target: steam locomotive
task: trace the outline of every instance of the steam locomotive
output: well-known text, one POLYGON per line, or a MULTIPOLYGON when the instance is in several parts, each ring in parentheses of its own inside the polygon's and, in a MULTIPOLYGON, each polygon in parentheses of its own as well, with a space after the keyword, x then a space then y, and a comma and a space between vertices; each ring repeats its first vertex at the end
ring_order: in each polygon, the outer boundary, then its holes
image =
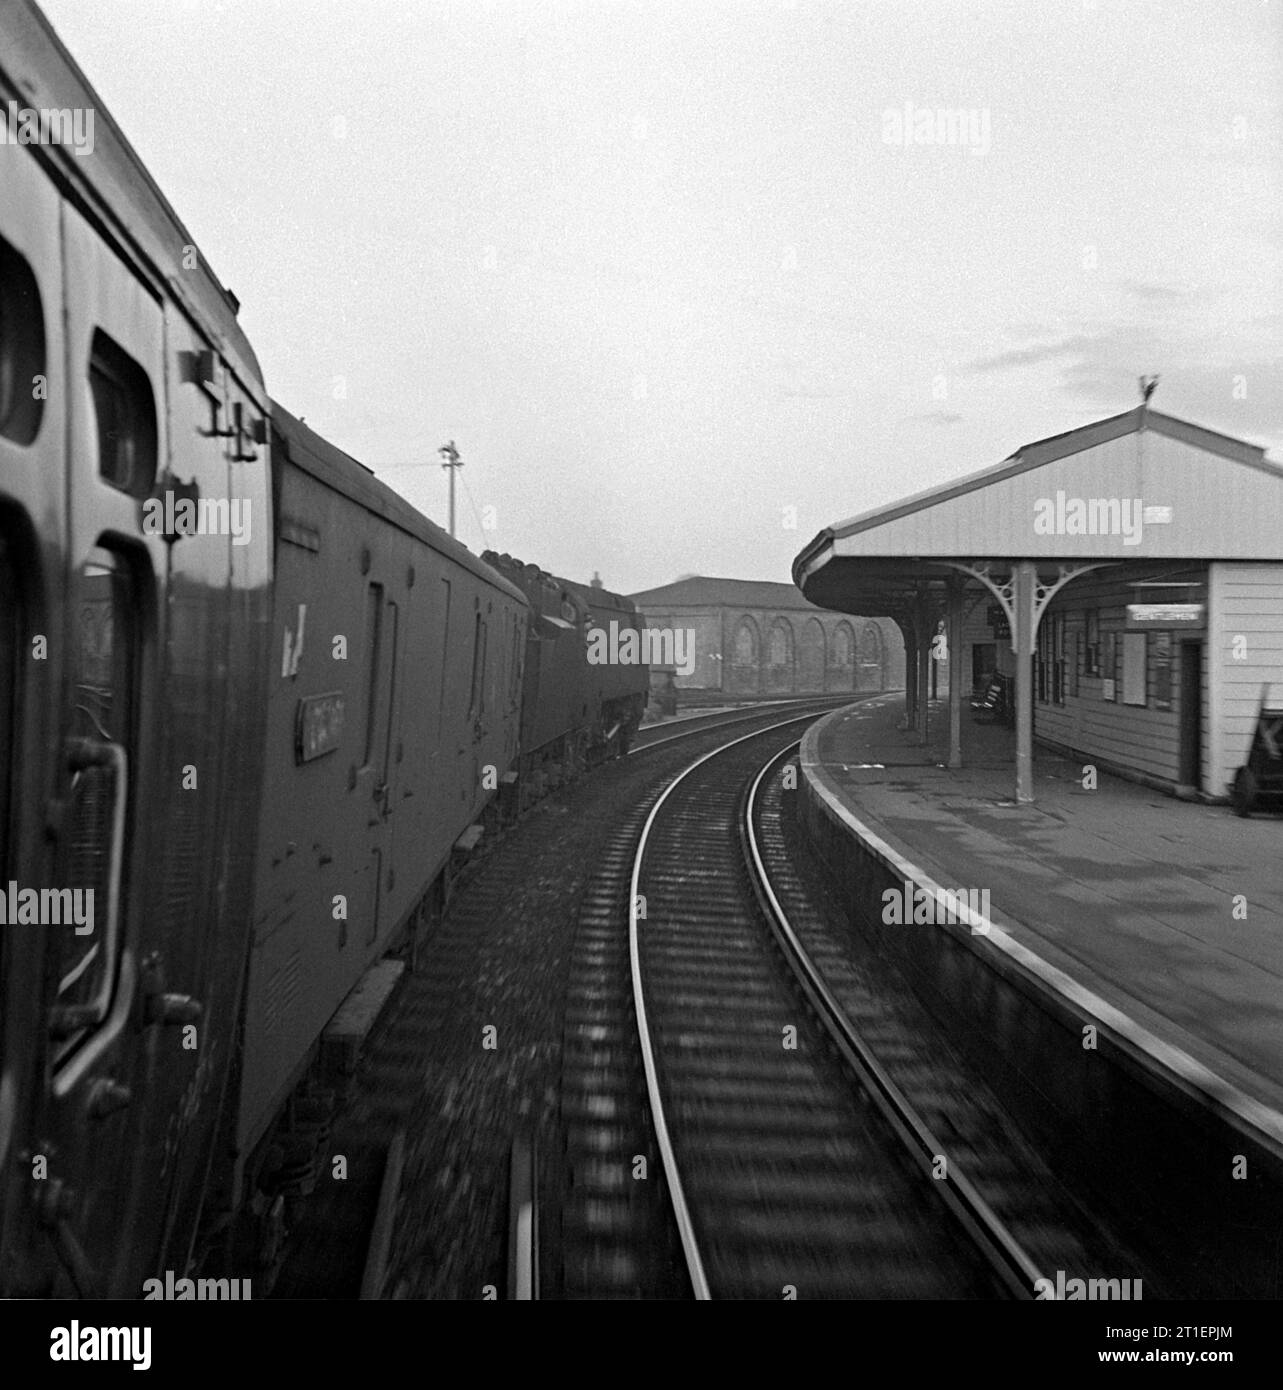
POLYGON ((95 112, 93 159, 57 141, 0 144, 0 1030, 0 1294, 140 1297, 145 1279, 190 1271, 214 1235, 250 1226, 254 1260, 278 1254, 286 1204, 323 1160, 325 1093, 316 1084, 322 1036, 346 997, 388 951, 418 948, 459 863, 486 826, 592 762, 624 751, 642 715, 650 676, 645 666, 593 666, 587 652, 594 625, 641 622, 629 601, 497 555, 479 559, 269 397, 237 309, 36 5, 21 2, 0 14, 0 102, 38 113, 95 112))

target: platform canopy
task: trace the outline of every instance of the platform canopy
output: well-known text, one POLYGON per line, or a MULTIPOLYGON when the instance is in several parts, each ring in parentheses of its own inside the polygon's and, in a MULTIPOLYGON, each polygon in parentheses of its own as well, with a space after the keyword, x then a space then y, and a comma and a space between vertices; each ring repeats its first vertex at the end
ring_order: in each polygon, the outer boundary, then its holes
MULTIPOLYGON (((926 701, 916 694, 926 684, 929 639, 947 619, 950 651, 960 648, 963 595, 986 588, 1006 611, 1016 663, 1017 731, 1017 801, 1032 801, 1032 702, 1030 662, 1042 613, 1060 588, 1082 574, 1125 567, 1137 577, 1176 573, 1182 563, 1283 560, 1283 470, 1266 459, 1264 449, 1142 407, 1023 447, 1002 463, 824 529, 797 555, 793 579, 809 601, 824 608, 896 619, 918 661, 908 663, 910 712, 925 735, 926 701)), ((951 681, 951 765, 959 765, 959 681, 951 681)))

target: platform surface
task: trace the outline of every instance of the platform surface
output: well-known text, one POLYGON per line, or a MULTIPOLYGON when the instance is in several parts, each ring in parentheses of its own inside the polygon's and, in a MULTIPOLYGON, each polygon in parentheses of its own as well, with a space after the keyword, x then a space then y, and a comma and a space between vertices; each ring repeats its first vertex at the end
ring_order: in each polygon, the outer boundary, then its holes
POLYGON ((894 693, 825 717, 810 745, 815 761, 803 774, 836 797, 856 820, 944 888, 989 889, 992 922, 1019 944, 1270 1112, 1270 1128, 1283 1133, 1283 815, 1261 813, 1243 820, 1226 808, 1187 802, 1103 773, 1094 792, 1082 786, 1083 766, 1036 748, 1034 806, 1014 805, 1014 732, 978 722, 963 706, 963 769, 947 769, 947 705, 931 703, 927 745, 897 727, 904 714, 903 695, 894 693))

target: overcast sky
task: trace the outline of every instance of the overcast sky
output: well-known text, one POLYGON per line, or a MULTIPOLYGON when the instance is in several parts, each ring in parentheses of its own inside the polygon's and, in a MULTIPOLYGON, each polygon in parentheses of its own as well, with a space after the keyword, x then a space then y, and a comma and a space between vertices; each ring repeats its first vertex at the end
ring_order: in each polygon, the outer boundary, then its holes
POLYGON ((1155 408, 1283 452, 1283 161, 1283 0, 1064 0, 1059 4, 768 0, 733 3, 414 3, 410 0, 44 0, 46 12, 222 279, 234 290, 273 395, 444 525, 447 493, 436 450, 452 437, 463 457, 459 536, 477 551, 493 545, 566 575, 633 592, 691 572, 788 581, 792 556, 823 525, 995 462, 1029 442, 1134 406, 1140 372, 1161 373, 1155 408))

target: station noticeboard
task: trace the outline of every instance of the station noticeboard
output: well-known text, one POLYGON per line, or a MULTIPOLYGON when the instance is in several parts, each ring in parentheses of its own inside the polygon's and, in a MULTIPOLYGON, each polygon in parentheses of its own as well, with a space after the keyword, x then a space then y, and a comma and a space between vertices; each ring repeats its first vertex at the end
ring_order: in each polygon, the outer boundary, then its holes
POLYGON ((1206 627, 1206 605, 1202 603, 1156 603, 1152 604, 1128 604, 1126 608, 1126 630, 1135 632, 1157 630, 1203 631, 1206 627))

